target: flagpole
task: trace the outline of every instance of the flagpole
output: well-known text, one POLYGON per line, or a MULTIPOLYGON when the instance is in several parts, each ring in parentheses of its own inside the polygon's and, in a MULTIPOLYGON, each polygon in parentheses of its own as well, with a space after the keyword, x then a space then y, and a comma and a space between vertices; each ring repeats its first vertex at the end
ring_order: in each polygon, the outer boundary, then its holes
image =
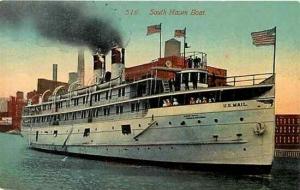
POLYGON ((277 36, 276 31, 276 26, 275 28, 275 39, 274 46, 273 59, 273 75, 275 75, 275 64, 276 50, 276 34, 277 36))
POLYGON ((186 37, 186 26, 184 29, 184 52, 183 56, 184 60, 183 61, 185 65, 185 51, 186 37))
POLYGON ((161 31, 162 31, 161 27, 162 23, 160 23, 160 51, 159 49, 160 53, 159 51, 159 56, 161 59, 161 31))

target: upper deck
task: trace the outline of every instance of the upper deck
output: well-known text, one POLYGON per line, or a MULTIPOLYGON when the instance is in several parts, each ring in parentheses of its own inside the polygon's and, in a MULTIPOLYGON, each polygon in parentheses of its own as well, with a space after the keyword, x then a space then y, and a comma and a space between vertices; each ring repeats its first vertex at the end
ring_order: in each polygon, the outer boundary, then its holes
MULTIPOLYGON (((48 100, 35 105, 29 105, 24 108, 23 118, 37 116, 54 115, 62 113, 76 112, 82 110, 88 110, 92 108, 113 106, 118 105, 129 104, 146 101, 147 103, 157 101, 157 106, 162 106, 161 100, 165 97, 171 99, 175 97, 182 100, 181 96, 200 94, 204 97, 211 98, 215 101, 229 101, 245 99, 250 99, 260 95, 265 91, 271 89, 274 83, 272 73, 248 75, 240 76, 226 77, 226 82, 224 85, 214 86, 203 86, 207 80, 202 81, 200 74, 206 73, 202 70, 190 69, 182 70, 176 72, 179 73, 192 75, 194 73, 199 73, 198 84, 196 88, 186 88, 186 81, 183 80, 181 74, 180 83, 177 89, 175 83, 169 83, 170 81, 154 77, 130 82, 114 86, 112 81, 105 85, 106 87, 101 89, 99 85, 93 85, 84 89, 80 89, 63 94, 58 94, 52 97, 48 100), (222 98, 220 95, 222 92, 222 98)), ((190 76, 187 84, 192 85, 194 84, 190 76)), ((154 106, 146 107, 144 108, 147 109, 154 106)), ((187 101, 183 100, 182 104, 187 101)))

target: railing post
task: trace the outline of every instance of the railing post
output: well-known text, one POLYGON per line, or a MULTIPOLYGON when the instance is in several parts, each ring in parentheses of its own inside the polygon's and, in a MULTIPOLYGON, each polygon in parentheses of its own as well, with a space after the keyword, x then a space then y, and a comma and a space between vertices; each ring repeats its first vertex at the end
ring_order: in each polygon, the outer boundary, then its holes
POLYGON ((253 75, 253 85, 255 85, 255 75, 253 75))
POLYGON ((236 79, 235 75, 233 81, 234 79, 234 87, 235 85, 236 79))

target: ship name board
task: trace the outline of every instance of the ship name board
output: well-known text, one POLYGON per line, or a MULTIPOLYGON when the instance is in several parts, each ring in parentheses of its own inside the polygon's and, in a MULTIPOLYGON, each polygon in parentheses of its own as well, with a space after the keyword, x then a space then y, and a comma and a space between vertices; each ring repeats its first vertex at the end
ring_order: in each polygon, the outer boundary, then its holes
POLYGON ((229 103, 223 104, 224 109, 225 108, 236 107, 242 107, 249 106, 245 103, 247 102, 239 102, 235 103, 229 103))
POLYGON ((187 119, 199 119, 204 118, 206 117, 195 114, 187 114, 189 115, 184 115, 184 118, 187 119))

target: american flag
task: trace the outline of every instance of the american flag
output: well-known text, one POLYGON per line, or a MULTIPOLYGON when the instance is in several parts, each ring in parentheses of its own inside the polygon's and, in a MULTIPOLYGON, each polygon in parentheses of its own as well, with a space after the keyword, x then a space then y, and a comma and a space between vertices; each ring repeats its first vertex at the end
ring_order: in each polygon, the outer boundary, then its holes
POLYGON ((174 37, 184 37, 185 35, 185 30, 175 30, 175 34, 174 37))
POLYGON ((273 45, 275 44, 276 36, 276 28, 272 28, 272 29, 256 32, 252 32, 251 35, 253 40, 253 44, 256 46, 273 45))
POLYGON ((152 25, 147 27, 147 35, 151 35, 152 34, 161 32, 161 25, 160 24, 158 25, 152 25))

